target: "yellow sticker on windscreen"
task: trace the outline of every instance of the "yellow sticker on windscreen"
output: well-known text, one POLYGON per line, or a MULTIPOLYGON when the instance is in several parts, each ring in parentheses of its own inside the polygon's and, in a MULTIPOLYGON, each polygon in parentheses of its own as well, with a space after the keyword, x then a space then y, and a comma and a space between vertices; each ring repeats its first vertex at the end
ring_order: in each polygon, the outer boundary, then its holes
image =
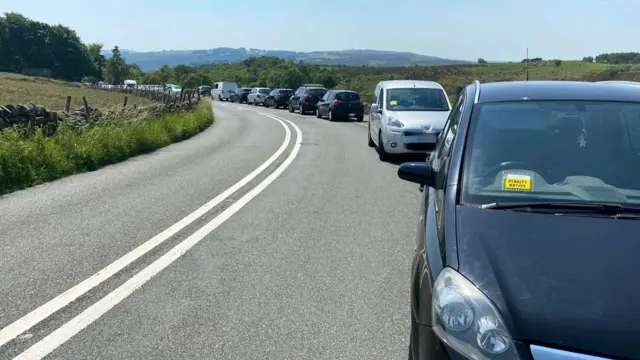
POLYGON ((390 105, 395 106, 399 103, 397 102, 399 101, 393 100, 391 102, 390 100, 390 105))
POLYGON ((533 185, 532 173, 520 172, 509 172, 504 174, 502 188, 504 190, 527 191, 532 191, 533 185))

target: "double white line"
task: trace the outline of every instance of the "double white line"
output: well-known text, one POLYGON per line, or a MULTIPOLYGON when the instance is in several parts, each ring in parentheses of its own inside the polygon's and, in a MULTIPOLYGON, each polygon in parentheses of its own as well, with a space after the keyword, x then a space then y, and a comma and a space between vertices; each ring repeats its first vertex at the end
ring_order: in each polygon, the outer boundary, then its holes
POLYGON ((42 359, 95 321, 179 258, 242 208, 267 187, 286 170, 296 157, 301 147, 302 133, 299 127, 292 122, 266 113, 260 113, 279 122, 285 130, 285 138, 281 146, 270 158, 240 181, 195 211, 90 277, 4 328, 0 330, 0 348, 7 343, 66 306, 114 275, 174 235, 218 205, 255 178, 277 160, 286 150, 291 140, 291 132, 285 123, 289 123, 296 132, 295 144, 291 152, 284 162, 260 183, 232 205, 154 262, 139 272, 126 282, 16 357, 13 360, 42 359))

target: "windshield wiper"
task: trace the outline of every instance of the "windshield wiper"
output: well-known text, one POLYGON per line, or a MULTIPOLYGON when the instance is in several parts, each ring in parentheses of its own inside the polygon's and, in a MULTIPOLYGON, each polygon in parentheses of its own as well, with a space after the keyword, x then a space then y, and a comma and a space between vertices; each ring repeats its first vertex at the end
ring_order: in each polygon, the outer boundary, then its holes
POLYGON ((495 202, 495 203, 484 204, 479 206, 479 208, 486 209, 512 209, 525 208, 536 209, 569 210, 592 212, 603 214, 619 216, 626 214, 640 214, 640 207, 631 207, 616 203, 596 202, 511 202, 499 203, 495 202))

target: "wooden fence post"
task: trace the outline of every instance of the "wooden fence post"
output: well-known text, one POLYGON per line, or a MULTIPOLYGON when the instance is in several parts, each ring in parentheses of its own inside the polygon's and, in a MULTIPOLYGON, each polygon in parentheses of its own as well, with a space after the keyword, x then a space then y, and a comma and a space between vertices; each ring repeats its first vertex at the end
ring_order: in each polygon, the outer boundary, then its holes
POLYGON ((71 104, 71 96, 67 96, 66 100, 65 111, 65 112, 69 113, 71 104))
POLYGON ((82 98, 85 110, 85 112, 87 116, 88 118, 90 114, 89 110, 89 106, 85 96, 82 97, 82 98))
POLYGON ((200 99, 200 92, 196 90, 197 100, 199 103, 200 99))
POLYGON ((126 95, 124 98, 124 101, 123 108, 127 106, 128 98, 126 95))

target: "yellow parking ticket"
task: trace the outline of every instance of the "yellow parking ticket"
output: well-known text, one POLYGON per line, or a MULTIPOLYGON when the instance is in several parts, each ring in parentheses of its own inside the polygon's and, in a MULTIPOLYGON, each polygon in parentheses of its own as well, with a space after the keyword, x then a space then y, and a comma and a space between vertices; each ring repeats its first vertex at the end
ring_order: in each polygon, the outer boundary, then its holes
POLYGON ((393 101, 390 101, 390 105, 395 106, 399 103, 395 100, 391 100, 393 101))
POLYGON ((529 191, 532 191, 533 186, 532 175, 533 174, 529 174, 517 172, 511 173, 505 173, 503 180, 503 190, 529 191))

